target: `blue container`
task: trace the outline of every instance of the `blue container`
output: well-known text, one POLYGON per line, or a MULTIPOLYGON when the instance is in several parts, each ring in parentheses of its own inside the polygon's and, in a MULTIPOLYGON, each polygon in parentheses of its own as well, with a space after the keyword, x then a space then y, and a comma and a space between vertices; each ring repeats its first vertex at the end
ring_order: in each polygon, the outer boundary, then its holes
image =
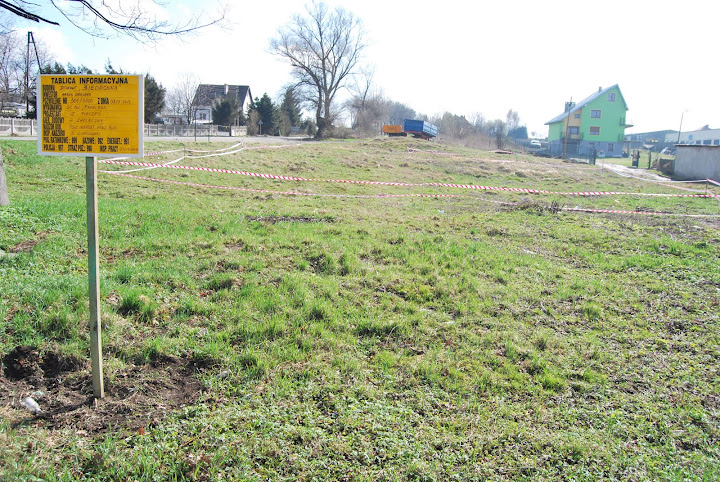
POLYGON ((403 127, 405 132, 419 137, 426 138, 436 137, 438 132, 437 127, 434 125, 424 121, 420 120, 405 119, 403 127))

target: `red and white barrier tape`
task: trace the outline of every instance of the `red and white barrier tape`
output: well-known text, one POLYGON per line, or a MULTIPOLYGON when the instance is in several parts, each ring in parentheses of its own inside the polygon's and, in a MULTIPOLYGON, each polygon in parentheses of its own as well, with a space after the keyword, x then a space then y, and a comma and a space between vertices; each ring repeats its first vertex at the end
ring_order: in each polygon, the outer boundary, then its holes
POLYGON ((562 192, 525 188, 519 188, 443 183, 414 183, 333 179, 319 179, 241 171, 193 166, 173 165, 169 163, 161 164, 132 161, 122 161, 110 159, 98 160, 99 163, 120 165, 141 166, 145 168, 165 168, 211 172, 249 176, 275 180, 309 182, 326 182, 356 184, 411 187, 445 187, 478 190, 485 190, 515 192, 533 194, 545 194, 571 196, 598 196, 617 195, 663 197, 685 197, 716 198, 720 197, 716 194, 679 194, 657 193, 638 193, 607 191, 562 192))
POLYGON ((104 171, 103 172, 115 175, 144 180, 196 187, 218 189, 236 190, 237 191, 263 193, 286 195, 323 197, 344 198, 393 198, 410 197, 433 198, 464 198, 468 196, 448 194, 389 194, 367 195, 332 194, 312 193, 308 193, 292 191, 278 191, 272 190, 244 188, 229 186, 221 186, 196 183, 154 178, 132 175, 120 172, 104 171))
MULTIPOLYGON (((281 191, 244 188, 229 186, 221 186, 154 178, 109 171, 103 171, 110 174, 142 180, 174 184, 201 188, 220 189, 246 192, 296 196, 365 199, 408 198, 448 198, 467 199, 509 206, 518 206, 518 203, 483 199, 473 196, 446 194, 388 194, 366 195, 331 194, 311 193, 292 191, 281 191)), ((704 214, 693 215, 689 214, 646 211, 615 210, 582 208, 577 207, 561 207, 560 209, 566 211, 593 213, 627 214, 640 215, 670 216, 683 217, 709 217, 713 218, 720 217, 720 215, 704 214)))

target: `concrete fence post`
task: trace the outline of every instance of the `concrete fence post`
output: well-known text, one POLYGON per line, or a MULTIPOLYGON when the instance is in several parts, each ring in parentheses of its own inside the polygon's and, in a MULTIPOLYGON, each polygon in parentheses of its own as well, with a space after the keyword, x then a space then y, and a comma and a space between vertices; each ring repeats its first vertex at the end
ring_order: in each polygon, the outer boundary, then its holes
POLYGON ((2 157, 2 153, 0 150, 0 206, 9 205, 9 199, 6 180, 3 161, 2 157))

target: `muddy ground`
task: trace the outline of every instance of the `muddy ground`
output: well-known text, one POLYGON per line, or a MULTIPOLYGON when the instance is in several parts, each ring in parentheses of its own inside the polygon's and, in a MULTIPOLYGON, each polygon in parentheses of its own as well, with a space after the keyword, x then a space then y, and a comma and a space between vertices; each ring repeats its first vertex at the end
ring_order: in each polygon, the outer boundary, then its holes
POLYGON ((64 356, 52 351, 42 352, 33 347, 18 346, 1 357, 2 367, 0 374, 0 417, 10 420, 13 426, 30 425, 52 429, 72 429, 83 435, 91 435, 109 431, 141 431, 158 423, 167 411, 173 410, 196 403, 204 388, 197 378, 200 368, 189 360, 166 357, 141 366, 131 365, 114 376, 112 381, 105 381, 105 398, 96 401, 92 394, 92 383, 89 361, 71 356, 64 356), (22 404, 25 397, 32 397, 42 409, 37 415, 22 404))

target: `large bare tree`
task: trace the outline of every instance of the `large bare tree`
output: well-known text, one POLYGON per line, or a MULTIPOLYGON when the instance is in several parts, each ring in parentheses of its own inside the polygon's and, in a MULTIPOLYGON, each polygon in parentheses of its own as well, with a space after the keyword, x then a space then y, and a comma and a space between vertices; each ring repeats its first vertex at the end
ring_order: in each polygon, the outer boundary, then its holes
POLYGON ((327 136, 331 127, 334 113, 333 104, 339 91, 344 87, 358 65, 361 54, 365 47, 362 22, 351 13, 339 7, 331 10, 325 3, 313 1, 306 9, 306 16, 295 14, 289 23, 278 30, 278 37, 271 40, 270 47, 272 52, 290 63, 297 86, 305 92, 304 97, 315 111, 318 130, 315 137, 322 138, 327 136))
POLYGON ((187 34, 202 28, 223 23, 227 7, 218 3, 218 10, 208 15, 203 10, 196 15, 174 23, 163 19, 158 14, 158 9, 170 3, 158 0, 0 0, 0 10, 4 10, 15 16, 37 22, 58 25, 64 20, 92 36, 106 38, 120 34, 127 35, 139 41, 153 41, 163 36, 187 34))
POLYGON ((182 115, 189 125, 195 121, 197 106, 193 103, 199 84, 199 80, 193 73, 185 73, 180 75, 176 84, 168 93, 168 104, 174 114, 182 115))

